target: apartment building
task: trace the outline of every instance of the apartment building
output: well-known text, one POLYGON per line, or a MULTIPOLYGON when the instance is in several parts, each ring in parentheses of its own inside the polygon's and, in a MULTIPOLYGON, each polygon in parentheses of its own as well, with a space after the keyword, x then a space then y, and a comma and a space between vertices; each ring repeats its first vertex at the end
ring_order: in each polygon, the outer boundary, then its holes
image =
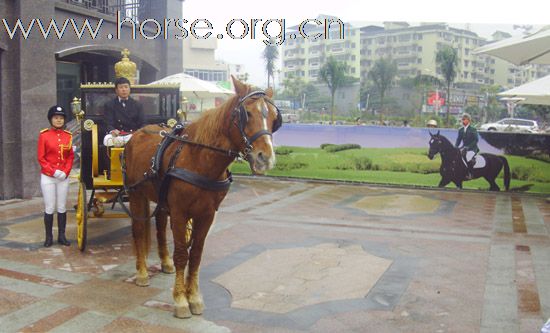
POLYGON ((348 23, 344 23, 335 17, 322 15, 316 18, 317 22, 309 23, 301 27, 297 26, 292 27, 287 30, 285 43, 282 46, 282 60, 283 64, 281 72, 281 81, 290 77, 300 77, 307 82, 318 82, 319 78, 319 70, 330 56, 334 57, 336 60, 344 62, 348 65, 348 75, 358 78, 360 77, 360 38, 361 32, 359 28, 355 27, 348 23), (304 38, 303 34, 310 36, 318 36, 318 38, 304 38))
POLYGON ((226 63, 215 60, 215 51, 217 48, 217 40, 213 38, 207 39, 190 38, 184 41, 183 46, 183 71, 188 74, 203 80, 216 82, 221 81, 227 81, 229 76, 229 67, 226 63))
MULTIPOLYGON (((396 61, 398 69, 398 78, 411 77, 421 74, 443 77, 436 60, 436 53, 447 45, 456 49, 460 60, 458 74, 455 82, 464 86, 475 87, 481 85, 499 85, 505 88, 510 88, 549 74, 548 66, 535 65, 525 66, 516 66, 500 59, 482 54, 474 54, 473 50, 490 42, 469 30, 454 28, 444 23, 423 23, 413 26, 406 22, 384 22, 383 26, 368 26, 356 27, 350 24, 344 24, 344 39, 338 39, 338 31, 331 30, 337 26, 332 24, 329 38, 308 39, 300 37, 298 26, 287 33, 287 38, 282 49, 283 79, 291 75, 301 77, 307 82, 316 82, 318 78, 318 70, 330 55, 339 60, 346 62, 350 68, 349 75, 365 80, 376 59, 390 57, 396 61), (292 35, 299 37, 291 40, 292 35)), ((324 33, 325 26, 309 25, 308 35, 315 33, 324 33)), ((495 41, 511 35, 498 31, 492 36, 495 41)), ((319 16, 318 20, 337 19, 329 16, 319 16)))

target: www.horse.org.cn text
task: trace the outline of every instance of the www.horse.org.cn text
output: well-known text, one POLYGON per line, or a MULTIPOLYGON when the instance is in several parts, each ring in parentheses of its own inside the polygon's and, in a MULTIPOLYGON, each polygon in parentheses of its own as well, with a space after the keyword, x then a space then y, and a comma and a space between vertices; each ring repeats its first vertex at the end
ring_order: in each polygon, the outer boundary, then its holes
POLYGON ((282 45, 286 39, 344 39, 345 33, 345 25, 340 19, 306 19, 297 25, 298 29, 288 33, 286 32, 286 19, 230 19, 221 31, 217 31, 208 19, 200 19, 190 20, 183 18, 166 18, 160 22, 155 19, 138 20, 126 17, 116 12, 116 31, 102 31, 104 19, 94 20, 76 20, 72 18, 57 22, 54 18, 47 20, 37 18, 31 19, 25 22, 19 18, 15 21, 2 20, 4 31, 12 39, 18 36, 28 39, 34 34, 45 39, 61 39, 70 34, 74 34, 79 39, 98 39, 102 38, 113 39, 167 39, 172 38, 180 40, 189 38, 202 39, 214 38, 219 39, 229 38, 234 40, 253 39, 260 39, 267 45, 282 45))

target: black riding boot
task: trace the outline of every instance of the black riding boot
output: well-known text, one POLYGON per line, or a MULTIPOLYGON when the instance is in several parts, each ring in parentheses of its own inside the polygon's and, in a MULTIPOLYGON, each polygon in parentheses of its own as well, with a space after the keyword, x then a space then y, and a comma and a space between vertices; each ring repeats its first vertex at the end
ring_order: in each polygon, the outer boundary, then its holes
POLYGON ((65 238, 66 218, 66 212, 64 213, 59 213, 57 214, 58 224, 58 243, 65 246, 70 246, 70 242, 65 238))
POLYGON ((467 170, 466 179, 470 180, 473 179, 473 168, 475 164, 475 160, 470 160, 472 161, 467 162, 467 170))
POLYGON ((44 248, 45 247, 49 247, 52 245, 53 241, 53 236, 52 232, 53 224, 53 214, 50 214, 44 213, 45 236, 44 248))

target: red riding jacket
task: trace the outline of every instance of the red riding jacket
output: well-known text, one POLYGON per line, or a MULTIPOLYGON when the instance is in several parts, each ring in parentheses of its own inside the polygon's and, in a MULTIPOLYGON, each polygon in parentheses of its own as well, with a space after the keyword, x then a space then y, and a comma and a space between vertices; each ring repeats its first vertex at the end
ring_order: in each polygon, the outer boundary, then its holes
POLYGON ((61 129, 56 129, 52 127, 52 128, 45 129, 40 132, 38 143, 38 160, 41 166, 41 173, 51 177, 53 177, 56 170, 63 171, 68 176, 72 168, 74 157, 74 153, 72 147, 72 136, 71 132, 61 129))

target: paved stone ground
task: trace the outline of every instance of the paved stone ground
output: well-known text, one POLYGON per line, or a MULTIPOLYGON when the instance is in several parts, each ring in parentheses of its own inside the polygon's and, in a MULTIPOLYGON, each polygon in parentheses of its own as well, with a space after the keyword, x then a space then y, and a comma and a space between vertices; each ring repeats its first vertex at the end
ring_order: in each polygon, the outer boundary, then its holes
MULTIPOLYGON (((81 254, 74 244, 74 214, 69 214, 68 236, 73 242, 69 248, 56 245, 48 249, 41 247, 43 232, 41 199, 5 202, 0 205, 0 332, 11 332, 310 332, 538 332, 550 313, 550 205, 542 198, 523 195, 387 188, 367 186, 238 178, 221 208, 207 241, 201 272, 201 285, 206 305, 205 314, 185 320, 173 318, 171 288, 174 276, 161 274, 154 241, 150 257, 151 285, 145 288, 135 286, 132 279, 135 265, 132 251, 129 219, 91 219, 88 226, 88 250, 81 254)), ((72 186, 70 198, 76 198, 76 188, 72 186)))

